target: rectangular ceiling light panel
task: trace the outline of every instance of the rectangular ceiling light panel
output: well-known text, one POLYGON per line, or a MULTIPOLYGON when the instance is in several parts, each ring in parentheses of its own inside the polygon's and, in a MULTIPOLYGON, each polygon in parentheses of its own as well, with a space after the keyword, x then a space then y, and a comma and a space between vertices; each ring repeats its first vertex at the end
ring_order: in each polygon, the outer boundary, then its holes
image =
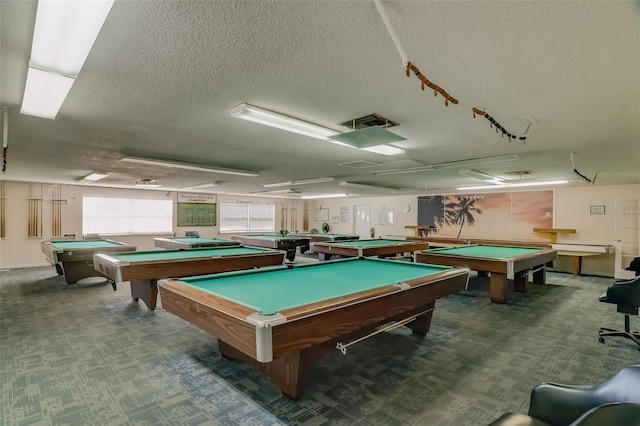
POLYGON ((37 9, 31 54, 21 113, 49 119, 54 119, 78 75, 115 0, 79 1, 39 0, 37 9))
POLYGON ((339 132, 311 123, 296 118, 243 103, 231 109, 231 116, 260 124, 299 134, 322 140, 326 140, 331 136, 338 134, 339 132))
POLYGON ((75 79, 29 67, 28 69, 24 95, 20 113, 48 119, 54 119, 71 88, 75 79))
POLYGON ((260 176, 259 172, 235 169, 220 168, 213 166, 200 165, 191 163, 154 159, 130 156, 124 156, 120 161, 149 165, 183 169, 197 171, 244 176, 255 177, 260 176))
POLYGON ((72 77, 77 77, 115 0, 81 1, 39 0, 36 17, 30 65, 37 68, 72 77))

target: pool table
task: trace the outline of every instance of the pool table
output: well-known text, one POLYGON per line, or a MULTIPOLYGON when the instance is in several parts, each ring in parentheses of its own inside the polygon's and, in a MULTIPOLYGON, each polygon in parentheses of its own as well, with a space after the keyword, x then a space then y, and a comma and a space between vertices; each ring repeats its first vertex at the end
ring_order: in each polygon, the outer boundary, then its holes
POLYGON ((303 264, 294 264, 257 270, 159 281, 159 287, 164 309, 209 332, 218 338, 219 349, 223 357, 246 362, 256 367, 287 395, 295 399, 299 397, 303 389, 304 375, 311 362, 336 347, 346 353, 346 347, 369 334, 381 325, 396 321, 408 326, 416 334, 427 335, 436 300, 464 289, 469 275, 469 269, 430 265, 371 258, 353 258, 303 264))
POLYGON ((190 276, 249 269, 267 266, 280 265, 284 264, 284 252, 260 248, 237 245, 186 250, 124 252, 95 254, 93 258, 94 268, 115 282, 130 281, 131 295, 134 300, 142 299, 150 310, 154 310, 157 303, 157 280, 165 278, 190 276))
POLYGON ((105 239, 89 239, 85 240, 53 240, 41 242, 41 250, 60 275, 64 275, 67 283, 72 284, 84 278, 102 275, 95 270, 93 263, 93 255, 97 253, 116 252, 132 252, 136 250, 136 246, 131 245, 116 241, 105 239))
POLYGON ((546 264, 556 259, 557 251, 548 248, 475 244, 462 246, 433 249, 416 253, 415 262, 464 267, 477 271, 481 275, 490 274, 490 300, 495 303, 506 303, 508 296, 508 280, 512 278, 514 290, 524 292, 528 291, 528 271, 533 270, 533 282, 544 284, 546 280, 546 264))
POLYGON ((251 234, 233 235, 231 238, 244 244, 252 246, 256 246, 281 250, 285 250, 287 252, 286 256, 287 260, 292 261, 295 259, 296 251, 297 247, 307 247, 310 245, 308 236, 301 237, 294 234, 289 234, 285 235, 264 233, 266 234, 251 234))
POLYGON ((367 239, 348 241, 322 242, 311 243, 311 250, 317 252, 321 261, 328 260, 334 255, 342 257, 364 257, 371 256, 386 257, 395 256, 407 252, 414 252, 420 250, 424 250, 428 248, 428 242, 422 241, 411 241, 398 239, 381 238, 377 239, 367 239))
POLYGON ((154 238, 154 244, 156 247, 168 249, 189 249, 206 247, 235 246, 239 245, 240 243, 224 239, 199 237, 176 237, 172 238, 154 238))
MULTIPOLYGON (((310 243, 319 242, 348 241, 359 239, 359 235, 347 234, 325 233, 296 233, 295 236, 301 236, 309 238, 310 243)), ((300 246, 300 254, 310 250, 310 246, 300 246)))

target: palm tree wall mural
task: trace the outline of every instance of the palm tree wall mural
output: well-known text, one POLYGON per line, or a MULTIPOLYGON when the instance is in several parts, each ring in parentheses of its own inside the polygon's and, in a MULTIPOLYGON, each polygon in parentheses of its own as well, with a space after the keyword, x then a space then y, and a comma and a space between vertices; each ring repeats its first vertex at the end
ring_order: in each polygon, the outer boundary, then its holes
POLYGON ((424 230, 427 237, 431 232, 436 233, 445 226, 449 225, 448 219, 445 213, 444 204, 445 196, 422 196, 418 198, 418 225, 427 226, 434 226, 434 228, 424 230))
POLYGON ((472 225, 475 223, 475 219, 474 214, 482 215, 482 210, 481 210, 475 206, 477 200, 476 197, 466 197, 457 195, 448 197, 447 198, 444 208, 444 212, 445 222, 450 225, 459 225, 458 233, 456 238, 459 238, 465 224, 472 225))

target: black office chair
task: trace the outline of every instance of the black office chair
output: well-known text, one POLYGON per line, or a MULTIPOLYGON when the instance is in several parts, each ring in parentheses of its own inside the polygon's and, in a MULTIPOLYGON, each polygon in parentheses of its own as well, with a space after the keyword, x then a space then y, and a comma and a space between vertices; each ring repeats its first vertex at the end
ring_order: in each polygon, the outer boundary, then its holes
POLYGON ((630 330, 630 315, 638 315, 638 309, 640 306, 640 276, 627 280, 616 280, 599 299, 600 302, 611 303, 617 305, 617 311, 624 314, 625 318, 625 325, 624 330, 621 330, 601 327, 599 331, 599 341, 604 343, 604 337, 624 337, 632 340, 637 344, 637 348, 640 352, 640 332, 630 330))
POLYGON ((489 425, 492 426, 632 426, 640 426, 640 364, 622 369, 610 379, 600 384, 592 386, 575 386, 551 383, 544 383, 536 386, 532 391, 528 415, 513 413, 506 413, 489 425))
POLYGON ((186 237, 200 237, 200 235, 198 231, 186 231, 185 234, 186 237))
POLYGON ((635 276, 640 276, 640 257, 635 257, 630 263, 630 265, 626 268, 625 269, 630 271, 634 271, 635 272, 635 276))

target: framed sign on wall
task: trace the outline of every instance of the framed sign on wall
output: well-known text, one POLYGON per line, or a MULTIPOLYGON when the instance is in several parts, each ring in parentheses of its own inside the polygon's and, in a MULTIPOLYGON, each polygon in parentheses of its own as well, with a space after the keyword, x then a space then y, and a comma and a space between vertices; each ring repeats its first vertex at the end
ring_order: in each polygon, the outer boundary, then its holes
POLYGON ((177 226, 216 226, 216 199, 215 195, 192 194, 178 194, 177 213, 177 226))

